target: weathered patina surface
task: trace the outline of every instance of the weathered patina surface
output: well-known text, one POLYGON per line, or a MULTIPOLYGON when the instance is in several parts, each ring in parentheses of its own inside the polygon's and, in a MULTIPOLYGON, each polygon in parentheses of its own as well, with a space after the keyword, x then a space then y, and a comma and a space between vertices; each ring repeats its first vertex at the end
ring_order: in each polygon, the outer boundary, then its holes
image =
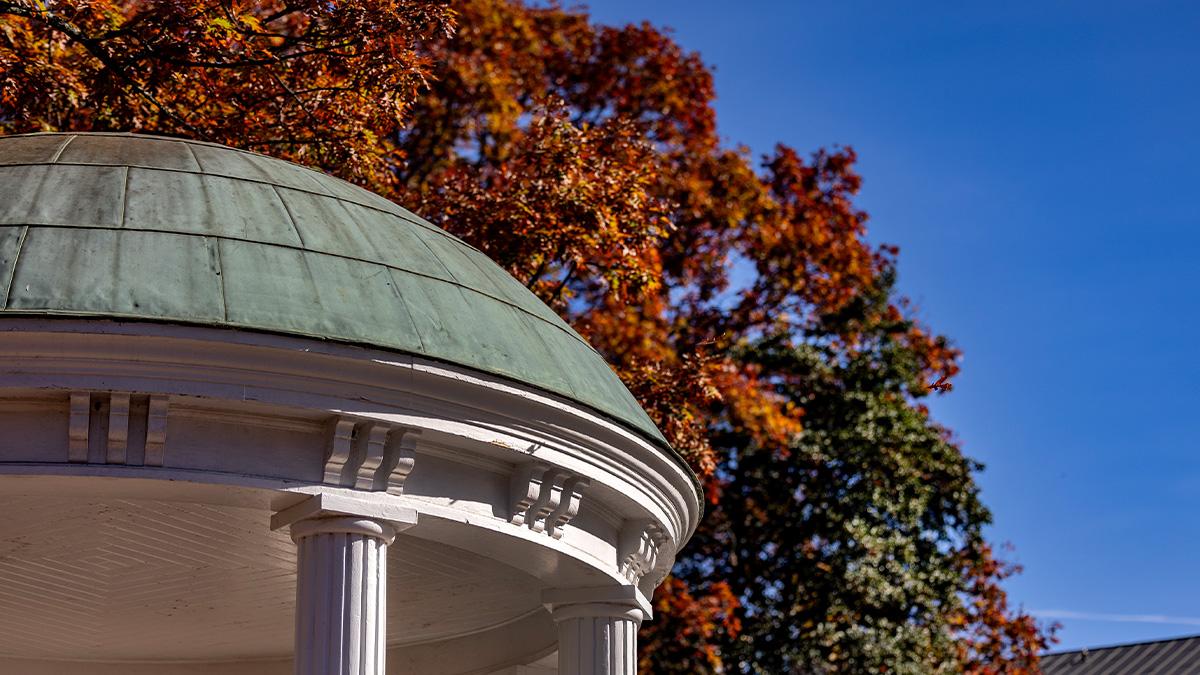
POLYGON ((288 333, 405 351, 497 374, 584 403, 665 445, 659 431, 598 353, 531 292, 474 248, 386 199, 338 179, 277 159, 207 143, 129 134, 35 134, 0 139, 0 313, 153 320, 288 333))

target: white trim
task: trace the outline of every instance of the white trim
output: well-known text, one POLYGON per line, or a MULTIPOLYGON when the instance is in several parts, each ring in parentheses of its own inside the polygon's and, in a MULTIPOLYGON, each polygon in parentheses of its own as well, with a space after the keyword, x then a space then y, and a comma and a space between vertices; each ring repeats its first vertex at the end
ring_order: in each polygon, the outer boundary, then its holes
MULTIPOLYGON (((685 542, 697 526, 701 507, 694 478, 679 459, 627 429, 573 402, 490 375, 402 354, 290 337, 206 328, 138 323, 6 318, 0 324, 0 390, 13 387, 123 390, 292 408, 296 419, 315 413, 350 415, 432 430, 513 451, 515 462, 522 456, 548 462, 615 489, 662 524, 672 543, 685 542)), ((270 415, 250 415, 262 424, 277 424, 290 416, 275 409, 270 415)), ((183 401, 171 414, 188 414, 183 401)))

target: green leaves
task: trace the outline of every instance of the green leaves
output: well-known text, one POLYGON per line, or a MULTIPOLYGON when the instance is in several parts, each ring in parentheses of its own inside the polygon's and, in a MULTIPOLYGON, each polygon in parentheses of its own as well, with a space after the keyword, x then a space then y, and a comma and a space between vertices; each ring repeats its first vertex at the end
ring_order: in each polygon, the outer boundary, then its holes
POLYGON ((714 506, 681 567, 680 577, 692 584, 726 581, 743 604, 740 637, 721 646, 726 666, 742 672, 899 673, 1019 672, 1033 667, 1046 638, 1028 616, 1008 612, 999 585, 1002 567, 978 568, 976 562, 990 556, 981 531, 990 519, 972 475, 978 469, 918 405, 927 390, 913 388, 929 370, 920 344, 912 341, 913 322, 889 310, 890 280, 881 276, 879 287, 856 309, 823 318, 822 331, 809 330, 802 339, 786 331, 743 343, 732 354, 741 363, 755 364, 779 395, 804 409, 804 427, 785 448, 768 445, 734 428, 719 436, 723 498, 714 506), (854 347, 827 337, 851 333, 854 347), (987 652, 987 660, 968 656, 987 652))

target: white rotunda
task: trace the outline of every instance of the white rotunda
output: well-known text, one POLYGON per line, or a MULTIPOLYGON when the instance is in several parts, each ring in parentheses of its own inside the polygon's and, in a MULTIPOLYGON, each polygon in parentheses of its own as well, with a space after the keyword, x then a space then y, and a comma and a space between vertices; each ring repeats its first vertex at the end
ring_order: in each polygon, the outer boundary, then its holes
POLYGON ((0 672, 33 675, 336 674, 635 673, 638 624, 651 613, 648 599, 697 525, 702 501, 695 477, 595 350, 524 287, 472 247, 375 194, 288 162, 212 144, 141 135, 81 133, 0 137, 0 506, 0 672))

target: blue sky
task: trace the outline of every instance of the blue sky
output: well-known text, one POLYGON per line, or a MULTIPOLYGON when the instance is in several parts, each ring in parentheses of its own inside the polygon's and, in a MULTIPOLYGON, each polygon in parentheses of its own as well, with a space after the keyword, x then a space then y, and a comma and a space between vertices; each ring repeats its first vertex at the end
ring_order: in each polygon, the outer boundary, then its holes
POLYGON ((649 20, 675 29, 677 39, 716 68, 718 124, 723 136, 763 154, 779 140, 805 151, 838 143, 856 148, 865 182, 860 203, 871 213, 872 239, 901 246, 901 285, 930 324, 954 338, 967 354, 955 391, 935 406, 939 418, 956 430, 967 453, 988 464, 979 481, 995 516, 992 538, 1013 543, 1012 557, 1027 570, 1008 585, 1016 603, 1063 623, 1061 648, 1200 633, 1200 453, 1200 393, 1196 344, 1200 313, 1200 86, 1200 4, 1187 2, 903 2, 896 0, 825 2, 592 0, 589 8, 600 23, 649 20))

